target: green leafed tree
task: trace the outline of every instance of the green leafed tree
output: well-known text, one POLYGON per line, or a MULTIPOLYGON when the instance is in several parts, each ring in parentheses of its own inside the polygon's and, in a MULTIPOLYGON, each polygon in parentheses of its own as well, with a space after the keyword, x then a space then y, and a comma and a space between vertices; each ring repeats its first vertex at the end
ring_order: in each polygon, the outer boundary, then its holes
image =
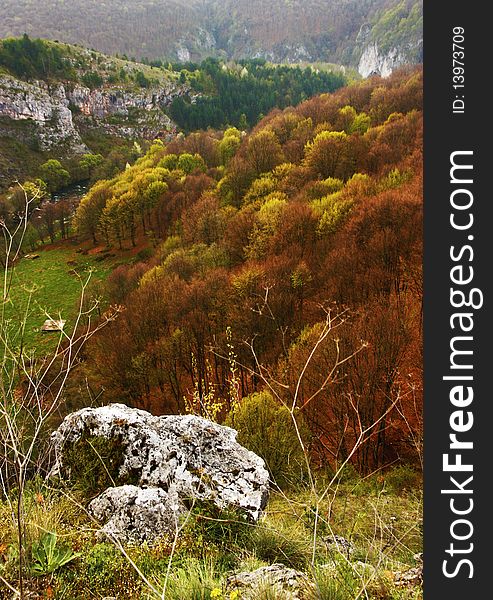
POLYGON ((103 163, 104 159, 101 154, 84 154, 79 162, 79 167, 81 168, 83 175, 87 178, 91 177, 97 167, 98 167, 103 163))
POLYGON ((50 159, 40 166, 40 173, 41 179, 45 182, 49 192, 53 193, 67 185, 70 181, 70 173, 64 168, 59 160, 54 159, 50 159))

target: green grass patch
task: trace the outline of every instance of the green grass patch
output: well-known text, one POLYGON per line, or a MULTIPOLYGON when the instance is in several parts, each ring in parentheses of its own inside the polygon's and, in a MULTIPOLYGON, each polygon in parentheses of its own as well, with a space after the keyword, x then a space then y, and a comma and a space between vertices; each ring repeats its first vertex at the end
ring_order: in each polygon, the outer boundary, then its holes
POLYGON ((39 330, 47 318, 66 320, 65 330, 68 335, 72 332, 78 312, 83 284, 90 279, 89 287, 93 288, 107 276, 111 268, 109 264, 96 261, 92 256, 85 256, 76 253, 74 248, 67 247, 58 249, 42 250, 38 252, 40 258, 30 259, 22 258, 14 267, 12 273, 12 281, 8 300, 5 307, 5 323, 13 343, 17 346, 23 345, 27 351, 35 351, 39 356, 50 352, 56 347, 60 334, 56 332, 44 333, 39 330))
MULTIPOLYGON (((84 600, 91 597, 113 597, 122 600, 158 600, 130 563, 128 556, 155 590, 161 591, 167 579, 166 600, 229 600, 230 594, 224 590, 226 578, 233 572, 248 571, 275 562, 280 562, 305 572, 310 580, 316 584, 316 590, 307 590, 302 600, 354 600, 361 597, 370 600, 422 600, 421 586, 397 587, 392 575, 418 565, 413 555, 422 550, 420 525, 422 506, 421 491, 416 489, 398 494, 383 482, 382 489, 368 489, 365 495, 355 492, 355 482, 338 485, 320 501, 317 531, 309 514, 313 509, 313 498, 307 489, 290 490, 288 494, 272 494, 264 516, 257 524, 248 523, 228 511, 224 513, 205 503, 196 503, 184 525, 173 553, 171 539, 162 538, 153 544, 126 547, 127 558, 113 544, 95 538, 96 525, 83 510, 87 500, 81 492, 67 489, 68 495, 47 487, 41 480, 36 480, 26 491, 26 514, 29 547, 47 531, 54 533, 60 548, 77 555, 45 578, 27 575, 26 588, 44 595, 49 586, 53 599, 84 600), (353 550, 348 554, 326 543, 331 534, 342 536, 351 543, 353 550)), ((14 584, 16 576, 15 530, 10 507, 0 500, 0 559, 0 574, 14 584)), ((267 590, 257 598, 282 600, 267 590)), ((238 600, 249 597, 241 592, 238 600)), ((28 566, 33 558, 27 553, 28 566)))

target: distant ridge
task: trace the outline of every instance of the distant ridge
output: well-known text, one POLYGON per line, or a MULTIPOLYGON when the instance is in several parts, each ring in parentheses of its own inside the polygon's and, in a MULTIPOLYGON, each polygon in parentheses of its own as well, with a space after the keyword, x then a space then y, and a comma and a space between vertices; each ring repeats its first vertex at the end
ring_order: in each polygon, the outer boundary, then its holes
POLYGON ((393 57, 392 66, 421 62, 422 26, 422 1, 412 0, 114 0, 109 4, 95 0, 2 0, 0 7, 0 37, 23 35, 24 31, 30 35, 79 44, 110 54, 119 54, 138 59, 181 61, 197 61, 209 56, 238 59, 261 57, 274 62, 330 62, 358 68, 363 57, 365 71, 376 69, 388 56, 393 57))

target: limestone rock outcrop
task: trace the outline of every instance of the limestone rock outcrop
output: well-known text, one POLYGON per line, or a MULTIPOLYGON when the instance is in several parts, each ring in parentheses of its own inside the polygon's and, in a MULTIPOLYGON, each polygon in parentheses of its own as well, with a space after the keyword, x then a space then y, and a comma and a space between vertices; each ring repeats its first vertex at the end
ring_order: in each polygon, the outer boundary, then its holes
POLYGON ((174 535, 179 524, 179 516, 183 511, 183 507, 176 498, 172 498, 162 488, 142 488, 131 485, 126 485, 117 487, 109 488, 89 504, 89 512, 98 520, 105 523, 99 533, 99 537, 107 536, 129 542, 136 542, 153 541, 156 537, 156 533, 174 535))
POLYGON ((348 559, 355 553, 355 549, 352 543, 341 536, 336 534, 332 534, 324 539, 325 544, 329 550, 338 552, 344 555, 348 559))
POLYGON ((385 51, 380 48, 376 42, 369 43, 362 53, 358 66, 358 71, 364 78, 373 75, 379 75, 383 77, 388 77, 393 71, 402 66, 408 64, 415 64, 409 60, 409 56, 420 55, 421 40, 412 47, 395 47, 385 51))
POLYGON ((6 117, 12 121, 29 122, 32 130, 30 134, 35 138, 41 150, 48 151, 60 145, 65 145, 68 154, 88 152, 88 148, 84 145, 78 132, 74 125, 68 99, 63 84, 57 84, 51 87, 46 83, 42 81, 24 82, 7 75, 0 75, 0 117, 6 117))
POLYGON ((193 103, 198 95, 191 94, 188 87, 170 79, 154 87, 138 90, 122 86, 104 86, 92 89, 75 82, 48 83, 40 80, 23 81, 9 75, 0 75, 0 135, 7 135, 43 151, 55 151, 66 156, 89 152, 80 135, 81 128, 102 130, 109 134, 124 137, 153 139, 158 136, 175 133, 176 126, 163 111, 179 96, 188 95, 193 103))
MULTIPOLYGON (((160 535, 192 499, 212 501, 220 509, 229 508, 240 509, 249 519, 258 520, 268 499, 268 474, 262 459, 236 442, 237 431, 194 415, 156 417, 145 411, 131 408, 119 403, 97 408, 86 408, 67 416, 51 438, 55 459, 50 475, 71 479, 70 467, 64 459, 66 451, 84 438, 104 438, 117 441, 121 446, 121 463, 118 467, 118 477, 123 479, 131 474, 135 486, 126 485, 109 489, 91 503, 91 509, 98 518, 111 520, 105 525, 108 531, 121 531, 120 536, 125 538, 123 522, 139 523, 139 509, 153 515, 149 518, 157 524, 154 536, 160 535)), ((134 527, 126 539, 151 539, 153 535, 147 523, 142 533, 136 533, 134 527)))
POLYGON ((295 570, 280 563, 276 563, 268 566, 262 567, 250 572, 246 571, 229 576, 226 581, 226 591, 240 590, 241 598, 245 600, 253 600, 259 597, 259 593, 264 591, 267 588, 278 597, 284 600, 301 600, 308 597, 310 591, 313 590, 313 584, 304 573, 295 570))

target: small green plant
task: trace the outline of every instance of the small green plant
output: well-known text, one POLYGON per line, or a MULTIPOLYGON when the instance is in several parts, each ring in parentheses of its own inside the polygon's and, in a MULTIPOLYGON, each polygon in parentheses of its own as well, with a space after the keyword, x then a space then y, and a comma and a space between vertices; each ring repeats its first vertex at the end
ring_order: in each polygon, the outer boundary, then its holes
POLYGON ((305 569, 310 560, 311 554, 311 541, 303 524, 284 519, 277 519, 271 523, 265 520, 257 525, 248 541, 248 548, 258 560, 271 564, 279 562, 289 567, 301 570, 305 569))
POLYGON ((71 548, 67 546, 62 546, 57 543, 57 537, 56 533, 50 532, 44 532, 39 540, 34 542, 31 549, 32 557, 32 561, 31 570, 34 575, 41 576, 52 573, 73 560, 80 555, 73 552, 71 548))
POLYGON ((178 566, 173 569, 168 581, 166 591, 166 598, 170 600, 211 600, 218 599, 223 600, 225 597, 217 593, 222 590, 221 582, 222 570, 213 557, 202 559, 196 559, 191 557, 178 566))
MULTIPOLYGON (((55 581, 58 592, 56 597, 65 598, 72 600, 81 600, 91 597, 101 598, 107 596, 112 596, 122 600, 133 600, 137 598, 149 598, 142 594, 143 584, 132 565, 112 543, 98 543, 94 545, 90 542, 81 547, 81 555, 77 565, 77 569, 62 569, 55 573, 55 581)), ((148 550, 141 548, 129 548, 128 551, 134 561, 140 566, 144 556, 148 556, 148 550)), ((148 570, 153 572, 149 563, 148 570)), ((154 566, 159 569, 159 564, 154 566)))
MULTIPOLYGON (((289 408, 274 399, 269 392, 263 391, 244 398, 239 404, 228 416, 224 423, 238 430, 238 442, 262 457, 266 464, 273 482, 282 488, 287 488, 295 482, 303 481, 306 475, 306 463, 303 450, 298 439, 289 408)), ((298 429, 305 442, 309 435, 306 427, 301 418, 297 418, 298 429)))
POLYGON ((0 544, 0 576, 4 577, 15 576, 15 573, 18 568, 19 556, 19 551, 18 544, 13 543, 9 545, 4 544, 0 544))
POLYGON ((387 472, 384 477, 385 486, 396 495, 400 495, 404 492, 420 488, 422 484, 422 474, 407 465, 402 465, 387 472))
POLYGON ((315 590, 313 595, 309 600, 350 600, 358 596, 359 588, 359 582, 349 564, 336 563, 323 567, 318 567, 315 572, 315 590))
POLYGON ((245 514, 239 510, 229 509, 219 509, 213 502, 205 500, 195 501, 185 528, 182 535, 183 550, 188 554, 200 555, 209 553, 224 555, 225 562, 231 562, 228 552, 234 549, 238 550, 247 546, 254 529, 253 524, 249 523, 245 514))

